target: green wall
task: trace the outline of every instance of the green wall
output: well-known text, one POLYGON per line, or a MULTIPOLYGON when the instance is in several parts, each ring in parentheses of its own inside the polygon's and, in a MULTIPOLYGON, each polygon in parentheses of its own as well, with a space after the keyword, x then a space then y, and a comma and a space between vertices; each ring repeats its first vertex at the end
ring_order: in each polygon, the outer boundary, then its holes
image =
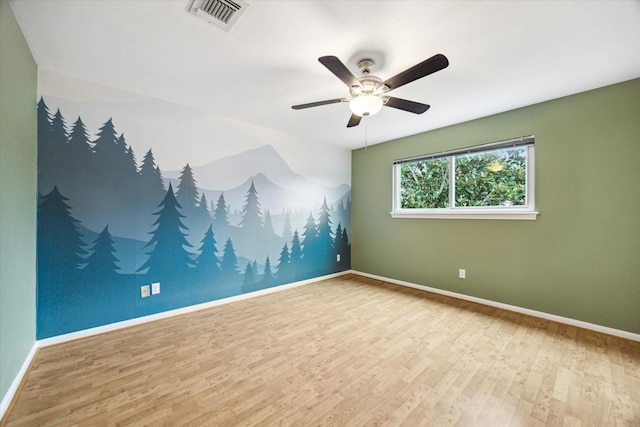
POLYGON ((352 158, 352 269, 359 271, 540 311, 640 334, 640 78, 615 85, 519 109, 354 151, 352 158), (433 219, 392 219, 389 214, 391 209, 392 163, 394 159, 506 139, 530 134, 536 135, 536 206, 540 214, 536 221, 433 219), (458 279, 458 268, 466 268, 467 279, 458 279))
POLYGON ((29 49, 6 0, 0 0, 0 237, 0 400, 3 399, 35 342, 35 334, 36 196, 36 116, 37 68, 29 49))

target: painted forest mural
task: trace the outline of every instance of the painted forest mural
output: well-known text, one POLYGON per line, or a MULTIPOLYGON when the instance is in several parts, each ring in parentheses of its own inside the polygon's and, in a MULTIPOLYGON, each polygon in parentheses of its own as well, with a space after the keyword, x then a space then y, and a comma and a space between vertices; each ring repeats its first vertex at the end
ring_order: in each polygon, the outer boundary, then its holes
POLYGON ((38 137, 37 334, 40 339, 338 272, 350 269, 350 186, 324 187, 293 172, 272 146, 266 145, 194 167, 187 163, 180 170, 162 171, 151 150, 135 154, 122 129, 116 127, 117 117, 106 117, 99 129, 88 129, 81 117, 64 117, 59 108, 54 111, 42 96, 38 103, 38 137), (255 169, 240 186, 224 188, 215 185, 215 177, 245 168, 255 169), (144 298, 140 297, 140 286, 160 281, 161 293, 144 298), (282 188, 270 179, 275 173, 297 183, 299 191, 282 188), (206 185, 198 184, 199 176, 206 180, 206 185))

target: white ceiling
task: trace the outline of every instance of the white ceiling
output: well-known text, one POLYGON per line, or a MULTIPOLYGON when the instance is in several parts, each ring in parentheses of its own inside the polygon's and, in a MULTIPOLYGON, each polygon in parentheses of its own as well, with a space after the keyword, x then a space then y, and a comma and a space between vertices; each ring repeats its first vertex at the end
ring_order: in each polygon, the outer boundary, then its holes
POLYGON ((303 143, 322 143, 352 149, 414 134, 634 78, 640 77, 640 1, 284 1, 246 0, 250 6, 229 34, 188 13, 189 0, 10 0, 10 4, 40 67, 214 113, 219 116, 276 130, 303 143), (350 113, 346 102, 294 112, 290 105, 348 96, 348 88, 317 61, 318 56, 336 55, 358 76, 357 60, 370 55, 379 62, 372 72, 384 80, 437 53, 448 56, 450 67, 393 91, 391 95, 432 105, 430 110, 420 116, 386 107, 376 116, 364 119, 359 127, 346 129, 350 113))

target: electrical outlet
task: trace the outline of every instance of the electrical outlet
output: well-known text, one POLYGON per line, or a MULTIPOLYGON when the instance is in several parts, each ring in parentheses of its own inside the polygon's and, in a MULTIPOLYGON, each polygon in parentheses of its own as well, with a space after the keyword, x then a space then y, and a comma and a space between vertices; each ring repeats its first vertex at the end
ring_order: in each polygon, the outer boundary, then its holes
POLYGON ((154 295, 159 294, 160 292, 160 282, 155 282, 151 284, 151 294, 154 295))
POLYGON ((140 287, 141 296, 142 298, 149 297, 150 295, 150 286, 148 285, 144 285, 140 287))
POLYGON ((335 261, 340 262, 341 258, 341 255, 339 254, 337 254, 337 260, 335 261))
POLYGON ((459 269, 459 278, 464 279, 466 278, 466 270, 464 269, 459 269))

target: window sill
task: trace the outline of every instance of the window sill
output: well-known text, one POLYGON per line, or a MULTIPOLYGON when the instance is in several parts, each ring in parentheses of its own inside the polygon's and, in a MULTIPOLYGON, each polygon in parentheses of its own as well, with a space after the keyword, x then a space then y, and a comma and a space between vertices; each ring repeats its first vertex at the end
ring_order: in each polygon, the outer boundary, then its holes
POLYGON ((472 219, 493 220, 497 219, 502 220, 535 220, 540 212, 534 211, 517 211, 475 210, 465 210, 444 209, 436 211, 413 210, 395 211, 390 212, 391 218, 421 219, 472 219))

